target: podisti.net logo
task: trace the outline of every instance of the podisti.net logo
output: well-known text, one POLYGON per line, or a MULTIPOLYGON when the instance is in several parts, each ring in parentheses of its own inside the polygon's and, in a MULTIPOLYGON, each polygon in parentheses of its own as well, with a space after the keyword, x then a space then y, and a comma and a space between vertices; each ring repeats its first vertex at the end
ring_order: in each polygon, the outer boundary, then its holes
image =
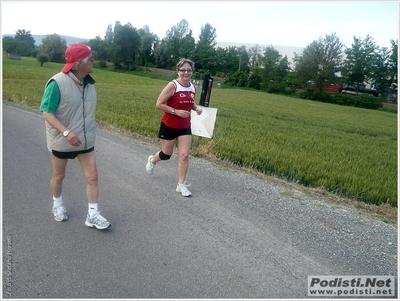
POLYGON ((308 276, 308 296, 323 297, 321 296, 338 297, 386 297, 395 296, 395 276, 308 276))

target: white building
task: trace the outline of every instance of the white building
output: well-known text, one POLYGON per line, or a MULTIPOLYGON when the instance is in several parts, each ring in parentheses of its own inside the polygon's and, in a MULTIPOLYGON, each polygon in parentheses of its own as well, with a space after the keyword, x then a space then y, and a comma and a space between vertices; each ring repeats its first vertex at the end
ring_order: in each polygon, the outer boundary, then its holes
POLYGON ((260 47, 260 51, 262 51, 265 47, 269 47, 271 46, 276 50, 283 56, 281 57, 287 56, 289 63, 292 64, 295 53, 299 55, 302 53, 305 48, 305 47, 282 46, 278 45, 254 44, 248 43, 244 43, 222 42, 217 42, 216 46, 215 47, 227 48, 231 46, 238 47, 245 46, 248 50, 252 47, 256 46, 257 45, 260 47))

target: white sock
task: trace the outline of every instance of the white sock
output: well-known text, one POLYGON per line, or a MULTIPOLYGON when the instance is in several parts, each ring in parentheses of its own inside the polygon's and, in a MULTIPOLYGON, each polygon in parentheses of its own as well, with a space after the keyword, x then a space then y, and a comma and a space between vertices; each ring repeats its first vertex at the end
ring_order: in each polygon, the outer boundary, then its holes
POLYGON ((61 205, 63 204, 62 195, 61 196, 57 198, 54 196, 53 197, 53 202, 54 200, 53 205, 54 206, 56 207, 61 205))
POLYGON ((88 214, 91 216, 95 213, 99 212, 98 211, 98 204, 96 203, 89 203, 88 206, 88 214))

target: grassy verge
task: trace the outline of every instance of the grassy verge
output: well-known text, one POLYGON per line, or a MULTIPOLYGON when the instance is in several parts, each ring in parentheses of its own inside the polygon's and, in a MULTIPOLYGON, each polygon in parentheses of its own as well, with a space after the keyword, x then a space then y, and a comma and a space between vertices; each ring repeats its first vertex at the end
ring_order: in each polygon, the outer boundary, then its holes
MULTIPOLYGON (((328 104, 253 91, 248 91, 237 89, 212 89, 210 106, 218 108, 218 115, 213 139, 202 138, 197 149, 198 140, 196 136, 193 143, 194 153, 228 162, 310 187, 324 190, 339 196, 375 206, 397 208, 397 115, 390 112, 369 110, 328 104)), ((96 69, 92 76, 95 77, 98 96, 97 120, 100 125, 134 133, 149 139, 156 139, 161 112, 155 109, 155 102, 167 79, 153 79, 147 77, 96 69)), ((3 59, 3 100, 17 103, 38 110, 46 81, 61 69, 61 64, 48 63, 41 67, 34 59, 23 57, 20 61, 3 59)), ((198 102, 201 94, 199 90, 196 97, 198 102)))

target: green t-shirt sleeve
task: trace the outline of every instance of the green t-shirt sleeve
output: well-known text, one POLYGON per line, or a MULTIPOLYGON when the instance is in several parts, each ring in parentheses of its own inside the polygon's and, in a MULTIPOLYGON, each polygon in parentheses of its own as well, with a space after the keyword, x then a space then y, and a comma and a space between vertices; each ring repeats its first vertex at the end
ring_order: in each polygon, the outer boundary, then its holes
POLYGON ((45 90, 42 99, 40 107, 40 112, 45 112, 55 114, 59 104, 60 100, 60 91, 58 85, 55 80, 52 80, 48 85, 45 90))

